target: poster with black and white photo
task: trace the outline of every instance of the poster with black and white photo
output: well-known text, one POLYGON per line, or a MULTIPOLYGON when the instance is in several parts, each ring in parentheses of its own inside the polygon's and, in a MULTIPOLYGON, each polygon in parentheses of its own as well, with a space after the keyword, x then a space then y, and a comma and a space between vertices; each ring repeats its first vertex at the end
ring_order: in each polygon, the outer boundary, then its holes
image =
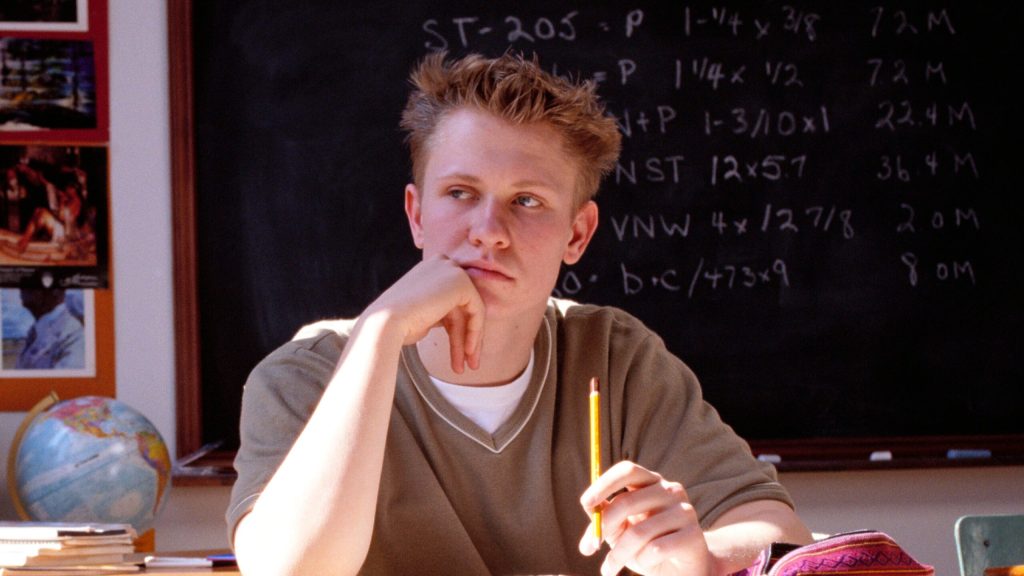
POLYGON ((92 377, 96 374, 95 319, 92 290, 77 289, 8 288, 0 290, 0 335, 2 342, 2 358, 0 362, 0 379, 15 378, 92 377))

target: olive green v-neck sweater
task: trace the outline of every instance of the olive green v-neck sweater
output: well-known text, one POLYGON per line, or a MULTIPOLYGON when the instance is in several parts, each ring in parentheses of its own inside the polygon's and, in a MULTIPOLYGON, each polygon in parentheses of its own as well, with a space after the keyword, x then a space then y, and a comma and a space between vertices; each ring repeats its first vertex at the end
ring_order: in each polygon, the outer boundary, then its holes
MULTIPOLYGON (((601 378, 602 460, 606 466, 626 458, 683 484, 705 528, 733 506, 767 498, 793 504, 770 465, 755 460, 746 445, 702 398, 696 376, 639 321, 621 310, 552 299, 535 342, 535 365, 530 383, 513 415, 491 435, 456 410, 435 390, 413 346, 403 349, 388 436, 372 541, 362 572, 368 574, 479 574, 598 573, 603 553, 584 558, 576 549, 589 521, 578 500, 589 482, 588 382, 593 375, 601 378)), ((235 463, 238 473, 227 516, 230 535, 243 515, 249 511, 308 419, 333 371, 354 320, 312 324, 258 365, 248 379, 243 398, 242 443, 235 463)))

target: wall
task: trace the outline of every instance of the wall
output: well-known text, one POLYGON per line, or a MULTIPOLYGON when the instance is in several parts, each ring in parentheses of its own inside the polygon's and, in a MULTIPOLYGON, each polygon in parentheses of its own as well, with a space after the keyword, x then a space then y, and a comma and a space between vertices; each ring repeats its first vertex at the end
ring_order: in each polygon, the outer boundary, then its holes
MULTIPOLYGON (((163 0, 110 0, 111 62, 111 194, 115 275, 118 397, 142 410, 157 426, 174 449, 174 380, 167 62, 165 5, 163 0)), ((830 532, 872 527, 889 532, 918 559, 935 565, 939 576, 957 574, 952 528, 957 516, 968 513, 1024 513, 1024 467, 910 471, 784 474, 782 478, 795 497, 800 514, 815 531, 830 532)), ((222 514, 227 502, 228 488, 174 488, 168 506, 157 525, 157 546, 164 550, 226 546, 222 514)), ((5 454, 22 414, 0 412, 0 454, 5 454)), ((15 517, 6 489, 0 491, 0 519, 15 517)))

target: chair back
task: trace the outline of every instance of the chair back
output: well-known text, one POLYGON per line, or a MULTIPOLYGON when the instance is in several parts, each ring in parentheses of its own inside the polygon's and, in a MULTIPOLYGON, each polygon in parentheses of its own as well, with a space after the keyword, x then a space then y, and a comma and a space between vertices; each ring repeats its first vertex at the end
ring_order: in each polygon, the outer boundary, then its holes
POLYGON ((1024 565, 1024 514, 1018 515, 970 515, 959 518, 955 525, 955 533, 961 576, 983 576, 985 569, 989 567, 1019 565, 1024 565))

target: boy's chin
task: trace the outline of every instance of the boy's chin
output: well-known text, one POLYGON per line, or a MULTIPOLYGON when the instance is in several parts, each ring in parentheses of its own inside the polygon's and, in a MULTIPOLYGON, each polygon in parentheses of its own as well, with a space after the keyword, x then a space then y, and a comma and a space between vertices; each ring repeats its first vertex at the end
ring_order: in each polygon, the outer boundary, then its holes
POLYGON ((483 301, 487 320, 512 319, 523 321, 535 315, 543 313, 547 306, 547 296, 542 300, 528 302, 522 298, 513 298, 506 294, 498 294, 485 290, 480 290, 480 294, 483 301))

